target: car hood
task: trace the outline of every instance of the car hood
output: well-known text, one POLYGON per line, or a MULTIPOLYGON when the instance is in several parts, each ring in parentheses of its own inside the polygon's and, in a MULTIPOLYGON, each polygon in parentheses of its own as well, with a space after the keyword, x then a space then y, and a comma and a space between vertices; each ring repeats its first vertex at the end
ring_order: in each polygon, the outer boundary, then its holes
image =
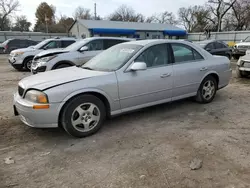
POLYGON ((110 74, 110 72, 106 72, 89 70, 83 69, 80 67, 73 66, 75 67, 72 67, 54 70, 30 76, 23 79, 19 82, 19 85, 26 90, 32 88, 40 90, 44 90, 55 86, 64 84, 83 79, 87 79, 93 77, 105 75, 110 74))
POLYGON ((33 51, 37 50, 31 47, 27 47, 29 48, 23 48, 17 49, 12 51, 12 53, 21 52, 26 52, 33 51))
POLYGON ((58 48, 60 49, 55 49, 45 50, 37 54, 34 59, 40 58, 43 57, 57 54, 62 53, 69 52, 65 50, 62 48, 58 48))
POLYGON ((245 46, 250 46, 250 42, 242 42, 240 43, 235 44, 238 46, 244 45, 245 46))

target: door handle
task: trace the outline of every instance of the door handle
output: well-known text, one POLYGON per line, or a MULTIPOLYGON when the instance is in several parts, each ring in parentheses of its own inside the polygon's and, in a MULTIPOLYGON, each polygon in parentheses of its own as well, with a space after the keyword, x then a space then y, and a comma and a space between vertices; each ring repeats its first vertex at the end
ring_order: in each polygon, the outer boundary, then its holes
POLYGON ((165 73, 167 74, 163 74, 162 73, 161 78, 165 78, 171 76, 171 73, 165 73))
POLYGON ((199 70, 201 71, 205 71, 209 68, 206 67, 203 67, 199 70))

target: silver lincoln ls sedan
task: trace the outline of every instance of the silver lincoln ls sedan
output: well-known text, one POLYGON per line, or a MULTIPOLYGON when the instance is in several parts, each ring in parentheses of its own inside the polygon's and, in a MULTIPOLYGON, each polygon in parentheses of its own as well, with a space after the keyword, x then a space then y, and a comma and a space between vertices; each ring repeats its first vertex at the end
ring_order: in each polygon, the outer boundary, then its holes
POLYGON ((61 126, 71 135, 77 137, 83 137, 88 136, 98 131, 101 127, 106 117, 110 117, 138 109, 190 97, 194 97, 199 103, 208 103, 213 100, 218 90, 228 85, 232 73, 229 59, 225 57, 213 56, 198 46, 190 42, 173 40, 143 40, 119 44, 108 49, 95 57, 82 66, 77 66, 51 71, 28 77, 20 81, 18 87, 18 91, 14 96, 14 109, 15 115, 19 115, 22 121, 29 126, 41 128, 48 128, 61 126))

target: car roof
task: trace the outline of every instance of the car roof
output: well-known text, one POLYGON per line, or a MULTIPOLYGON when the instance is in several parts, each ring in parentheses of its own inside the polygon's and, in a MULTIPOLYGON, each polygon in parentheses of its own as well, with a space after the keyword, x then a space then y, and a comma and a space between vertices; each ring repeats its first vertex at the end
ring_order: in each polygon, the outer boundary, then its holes
POLYGON ((90 37, 88 38, 84 38, 89 40, 100 39, 109 39, 118 40, 131 41, 136 40, 132 38, 128 38, 116 37, 90 37))
POLYGON ((59 38, 61 37, 56 37, 54 38, 50 38, 48 39, 55 40, 68 40, 72 41, 72 40, 76 41, 78 39, 71 37, 65 37, 59 38))
POLYGON ((134 44, 144 46, 156 44, 165 43, 179 43, 186 44, 190 45, 191 43, 187 41, 178 40, 164 39, 149 39, 147 40, 140 40, 127 42, 126 44, 134 44))

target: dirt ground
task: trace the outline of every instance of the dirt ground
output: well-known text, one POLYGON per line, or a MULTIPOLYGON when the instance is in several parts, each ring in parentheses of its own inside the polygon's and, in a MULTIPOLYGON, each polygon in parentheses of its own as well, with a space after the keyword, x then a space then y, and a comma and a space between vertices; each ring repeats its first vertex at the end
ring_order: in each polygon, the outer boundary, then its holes
POLYGON ((13 115, 12 102, 12 95, 16 91, 18 81, 31 73, 15 71, 7 62, 4 56, 0 56, 0 187, 10 187, 31 188, 38 187, 45 188, 54 187, 63 188, 70 187, 77 188, 81 187, 112 188, 132 188, 136 187, 170 188, 174 187, 193 188, 245 188, 250 187, 250 92, 250 79, 240 79, 233 77, 229 86, 218 92, 214 102, 204 105, 187 100, 180 101, 148 108, 141 111, 121 116, 107 121, 101 131, 91 137, 80 139, 72 138, 60 129, 34 129, 23 124, 19 119, 13 115), (189 168, 190 161, 195 158, 200 158, 203 162, 202 168, 194 171, 189 168), (5 164, 4 158, 12 157, 14 164, 5 164))

